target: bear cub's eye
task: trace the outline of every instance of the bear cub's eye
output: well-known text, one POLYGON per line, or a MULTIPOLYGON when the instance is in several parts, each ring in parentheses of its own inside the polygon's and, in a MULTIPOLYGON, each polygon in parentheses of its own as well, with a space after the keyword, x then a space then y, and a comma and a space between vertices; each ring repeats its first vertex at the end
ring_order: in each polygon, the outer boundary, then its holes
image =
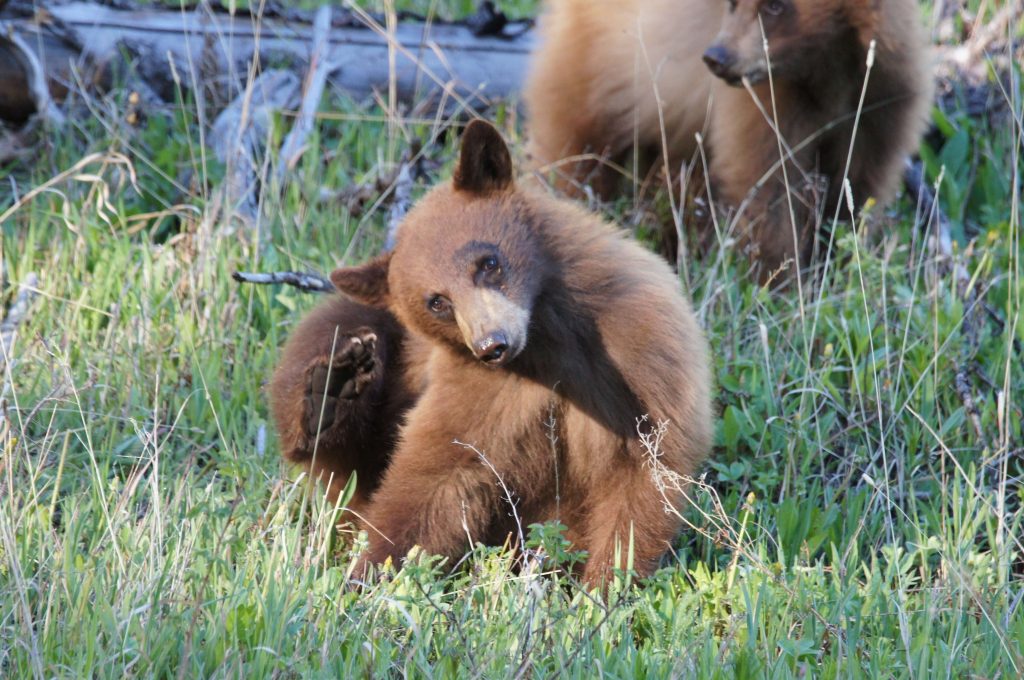
POLYGON ((502 285, 503 275, 503 268, 500 260, 497 255, 485 255, 476 260, 476 271, 473 277, 475 284, 479 286, 496 287, 502 285))
POLYGON ((478 266, 480 271, 484 273, 489 273, 501 270, 500 269, 500 264, 497 258, 493 256, 486 256, 480 260, 478 266))
POLYGON ((451 304, 449 300, 443 296, 439 295, 435 295, 428 298, 427 305, 429 311, 439 316, 446 315, 450 312, 451 304))
POLYGON ((785 3, 781 0, 769 0, 762 5, 764 12, 772 16, 779 16, 785 11, 786 7, 785 3))

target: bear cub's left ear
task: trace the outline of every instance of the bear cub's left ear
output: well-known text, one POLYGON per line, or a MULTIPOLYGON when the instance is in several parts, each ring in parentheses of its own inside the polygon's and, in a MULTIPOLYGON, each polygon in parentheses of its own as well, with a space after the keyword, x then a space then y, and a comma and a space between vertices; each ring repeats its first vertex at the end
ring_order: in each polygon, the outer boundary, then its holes
POLYGON ((388 277, 391 253, 387 253, 361 265, 337 269, 330 276, 331 281, 341 293, 360 303, 374 307, 386 307, 390 300, 388 277))
POLYGON ((453 177, 453 184, 456 190, 483 195, 508 188, 513 182, 513 166, 509 150, 499 131, 487 122, 478 119, 470 122, 463 132, 460 158, 453 177))

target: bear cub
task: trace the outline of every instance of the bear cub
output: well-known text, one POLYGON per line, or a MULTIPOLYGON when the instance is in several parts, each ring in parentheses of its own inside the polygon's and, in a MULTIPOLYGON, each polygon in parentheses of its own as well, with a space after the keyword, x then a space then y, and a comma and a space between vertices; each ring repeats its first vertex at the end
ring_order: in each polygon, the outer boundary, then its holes
POLYGON ((288 344, 274 385, 275 411, 287 457, 309 463, 317 446, 314 471, 333 473, 342 485, 352 469, 358 471, 360 514, 370 540, 356 571, 405 555, 414 545, 455 560, 478 542, 500 546, 521 525, 552 520, 564 522, 574 547, 588 552, 582 576, 588 585, 604 583, 632 540, 635 571, 649 576, 682 526, 664 504, 682 504, 682 490, 663 491, 654 478, 643 438, 661 426, 658 463, 677 475, 691 476, 710 450, 712 430, 710 369, 707 344, 675 275, 663 260, 585 210, 514 180, 510 152, 495 128, 476 120, 466 128, 454 179, 431 190, 406 216, 393 251, 363 265, 334 271, 331 279, 342 294, 311 313, 288 344), (328 413, 317 445, 317 414, 328 413), (336 367, 328 380, 324 366, 336 367))

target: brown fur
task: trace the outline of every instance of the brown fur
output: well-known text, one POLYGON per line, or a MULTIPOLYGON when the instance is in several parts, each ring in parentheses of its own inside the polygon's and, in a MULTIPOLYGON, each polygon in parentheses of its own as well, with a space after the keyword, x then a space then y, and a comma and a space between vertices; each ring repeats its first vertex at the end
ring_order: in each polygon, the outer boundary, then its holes
POLYGON ((712 427, 707 345, 674 275, 662 260, 577 206, 513 182, 507 148, 494 128, 474 122, 467 130, 455 182, 437 186, 415 206, 402 225, 394 252, 363 268, 364 277, 348 268, 331 277, 346 293, 388 308, 415 339, 431 349, 425 364, 425 389, 406 419, 397 448, 367 511, 370 544, 361 565, 401 558, 414 546, 455 559, 476 542, 500 544, 515 529, 501 483, 512 490, 522 524, 557 519, 567 524, 572 542, 590 554, 582 576, 591 585, 606 579, 613 564, 617 544, 624 548, 632 533, 636 571, 649 575, 681 526, 674 515, 668 514, 650 473, 638 433, 638 418, 649 416, 640 430, 668 421, 660 462, 675 473, 691 475, 710 450, 712 427), (388 268, 386 291, 366 286, 383 266, 388 268), (493 351, 499 340, 506 351, 493 351))
POLYGON ((605 196, 618 185, 614 171, 594 161, 562 164, 558 160, 591 152, 622 163, 632 148, 666 154, 673 172, 696 156, 695 134, 703 131, 707 139, 714 195, 735 208, 744 204, 742 236, 769 270, 793 255, 809 256, 819 208, 829 225, 838 203, 856 110, 864 81, 867 47, 872 38, 877 45, 848 175, 857 209, 871 196, 883 204, 891 199, 898 186, 903 158, 917 148, 931 101, 932 81, 916 3, 912 0, 738 0, 732 5, 724 0, 552 0, 542 23, 542 43, 536 54, 524 94, 531 122, 531 154, 540 169, 558 168, 563 189, 588 177, 605 196), (794 155, 786 167, 796 221, 791 223, 776 134, 740 80, 745 75, 753 84, 753 92, 770 117, 774 108, 766 71, 759 17, 768 40, 779 132, 794 155), (726 58, 716 79, 701 60, 706 50, 716 46, 726 58), (777 17, 768 10, 783 7, 777 17), (817 191, 822 176, 827 186, 817 191))

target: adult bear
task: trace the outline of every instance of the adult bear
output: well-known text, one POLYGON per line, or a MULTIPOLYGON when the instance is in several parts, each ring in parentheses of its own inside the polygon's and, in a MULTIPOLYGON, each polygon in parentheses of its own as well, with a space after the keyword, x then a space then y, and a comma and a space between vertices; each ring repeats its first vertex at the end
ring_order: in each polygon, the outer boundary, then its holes
MULTIPOLYGON (((427 552, 457 558, 475 543, 502 544, 520 525, 551 520, 564 522, 572 545, 589 553, 582 577, 590 586, 602 583, 631 540, 636 572, 649 575, 680 529, 680 520, 664 506, 683 502, 682 491, 660 488, 651 464, 686 478, 709 452, 712 434, 710 367, 706 342, 677 279, 666 263, 619 231, 575 205, 514 181, 510 154, 499 133, 489 124, 474 121, 466 128, 454 180, 434 188, 408 213, 392 252, 360 266, 334 271, 332 281, 351 301, 337 307, 339 344, 329 323, 310 326, 310 337, 293 338, 288 348, 340 346, 351 355, 349 338, 358 338, 360 359, 342 358, 342 377, 335 381, 318 368, 337 361, 321 354, 304 373, 310 385, 292 388, 295 402, 305 403, 299 418, 282 390, 275 399, 283 432, 292 429, 281 415, 308 425, 317 412, 317 389, 333 401, 332 427, 343 433, 394 429, 380 443, 362 454, 376 461, 388 457, 382 475, 371 476, 364 516, 370 544, 357 569, 403 556, 416 544, 427 552), (386 384, 397 385, 398 402, 415 392, 415 405, 397 419, 387 407, 377 412, 360 404, 365 395, 387 396, 386 384), (385 314, 381 328, 372 314, 385 314)), ((318 456, 331 457, 335 450, 322 444, 318 456)), ((286 349, 285 365, 295 364, 286 349)))
POLYGON ((621 179, 613 164, 628 162, 631 149, 664 160, 672 174, 697 156, 696 134, 703 132, 710 156, 711 193, 715 200, 738 210, 737 235, 765 278, 788 260, 809 263, 819 235, 827 242, 834 215, 850 218, 849 203, 857 211, 870 198, 885 205, 897 193, 906 156, 916 151, 929 117, 934 82, 918 2, 913 0, 549 0, 541 25, 543 38, 533 60, 524 93, 529 117, 530 152, 537 167, 556 170, 559 187, 574 194, 583 181, 605 196, 613 195, 621 179), (844 179, 849 181, 851 201, 844 193, 844 179))

